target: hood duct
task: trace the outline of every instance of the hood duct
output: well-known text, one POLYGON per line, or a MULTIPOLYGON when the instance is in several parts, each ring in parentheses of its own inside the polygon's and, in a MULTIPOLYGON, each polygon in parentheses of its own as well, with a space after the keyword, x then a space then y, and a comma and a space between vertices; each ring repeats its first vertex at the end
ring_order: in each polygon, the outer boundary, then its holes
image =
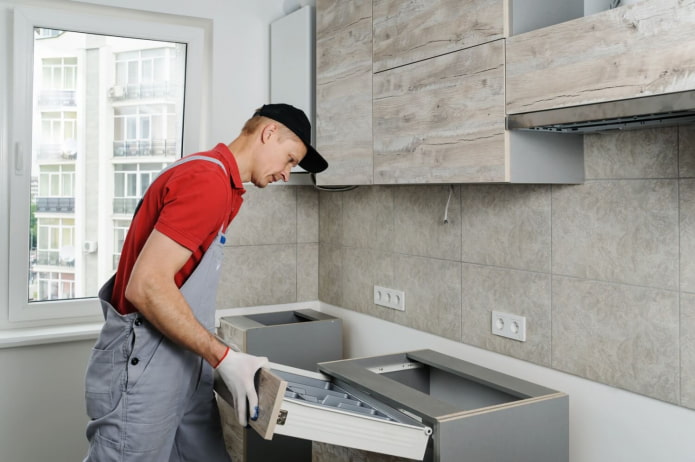
POLYGON ((615 130, 625 130, 685 124, 695 122, 695 90, 687 91, 576 106, 517 114, 507 115, 507 129, 579 134, 615 130))

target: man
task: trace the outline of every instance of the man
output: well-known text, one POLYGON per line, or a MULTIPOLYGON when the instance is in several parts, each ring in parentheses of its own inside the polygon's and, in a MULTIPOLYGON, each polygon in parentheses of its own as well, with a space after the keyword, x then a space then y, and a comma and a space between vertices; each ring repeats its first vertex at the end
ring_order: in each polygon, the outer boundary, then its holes
POLYGON ((329 166, 310 144, 311 125, 302 111, 283 103, 262 106, 245 125, 240 135, 228 145, 220 144, 210 151, 184 157, 161 172, 149 188, 137 208, 124 244, 117 272, 100 290, 99 296, 106 321, 91 356, 86 375, 86 406, 91 422, 86 426, 90 449, 85 461, 155 462, 162 461, 228 461, 212 388, 214 367, 232 393, 239 423, 247 424, 247 404, 252 420, 258 417, 258 399, 253 383, 254 375, 268 360, 233 351, 213 335, 216 292, 225 231, 242 204, 245 181, 262 188, 275 181, 290 179, 290 168, 298 165, 316 174, 329 166))

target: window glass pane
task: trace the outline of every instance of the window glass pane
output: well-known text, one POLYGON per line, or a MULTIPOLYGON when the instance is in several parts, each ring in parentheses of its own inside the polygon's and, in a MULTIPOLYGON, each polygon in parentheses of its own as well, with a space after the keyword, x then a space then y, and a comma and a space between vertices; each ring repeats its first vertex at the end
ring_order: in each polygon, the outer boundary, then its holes
POLYGON ((136 61, 132 61, 128 63, 128 78, 127 82, 130 84, 134 84, 139 82, 139 63, 136 61))
POLYGON ((180 157, 182 132, 169 129, 182 126, 183 93, 186 52, 184 44, 35 28, 34 38, 34 120, 32 174, 37 184, 32 190, 31 219, 35 226, 27 226, 31 244, 28 301, 59 300, 97 296, 96 281, 107 280, 116 267, 132 214, 143 191, 159 170, 180 157), (166 126, 153 129, 152 113, 162 120, 166 111, 166 126), (156 63, 165 56, 176 56, 173 65, 163 66, 156 63), (100 119, 99 129, 88 129, 82 123, 100 119), (177 88, 176 92, 163 92, 159 88, 177 88), (103 120, 105 114, 113 120, 103 120), (165 144, 169 149, 157 149, 165 144))

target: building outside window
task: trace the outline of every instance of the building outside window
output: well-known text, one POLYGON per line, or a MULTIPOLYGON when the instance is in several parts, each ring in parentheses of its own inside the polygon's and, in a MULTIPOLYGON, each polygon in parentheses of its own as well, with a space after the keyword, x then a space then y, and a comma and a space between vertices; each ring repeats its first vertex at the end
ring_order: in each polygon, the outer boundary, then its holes
POLYGON ((32 218, 36 223, 35 247, 31 248, 29 301, 40 301, 95 296, 100 282, 115 269, 125 233, 138 200, 161 169, 180 156, 180 132, 183 101, 183 64, 185 57, 185 46, 178 44, 39 28, 35 30, 34 126, 39 128, 32 137, 34 157, 32 175, 38 178, 38 196, 32 198, 32 218), (116 250, 111 254, 99 255, 98 248, 116 250), (107 182, 89 181, 89 178, 107 178, 107 182), (87 125, 98 119, 93 129, 87 125), (100 94, 101 87, 108 90, 100 94), (104 242, 116 238, 114 243, 104 242))
POLYGON ((132 18, 74 14, 42 7, 23 6, 14 8, 12 65, 13 89, 8 145, 13 147, 9 170, 0 173, 10 183, 9 232, 0 232, 0 237, 9 244, 9 264, 13 271, 8 272, 9 316, 0 322, 19 323, 39 321, 72 322, 92 320, 100 314, 96 292, 114 274, 135 205, 161 169, 181 156, 185 148, 190 153, 204 148, 195 123, 190 123, 184 140, 184 120, 200 120, 202 105, 203 48, 205 32, 201 27, 167 23, 145 12, 132 18))

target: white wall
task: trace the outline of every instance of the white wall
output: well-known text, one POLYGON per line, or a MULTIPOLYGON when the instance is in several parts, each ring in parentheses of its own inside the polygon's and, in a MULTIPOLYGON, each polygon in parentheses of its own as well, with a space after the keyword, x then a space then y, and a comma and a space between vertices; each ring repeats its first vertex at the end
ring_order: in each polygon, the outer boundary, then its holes
POLYGON ((319 310, 343 319, 344 329, 345 356, 360 357, 424 349, 432 349, 505 373, 567 393, 570 398, 570 462, 695 462, 695 411, 673 405, 502 355, 470 346, 348 310, 322 303, 319 310))
POLYGON ((83 341, 46 345, 0 349, 0 460, 4 462, 71 461, 81 461, 86 454, 87 444, 84 431, 88 420, 84 403, 84 372, 93 341, 83 341))

